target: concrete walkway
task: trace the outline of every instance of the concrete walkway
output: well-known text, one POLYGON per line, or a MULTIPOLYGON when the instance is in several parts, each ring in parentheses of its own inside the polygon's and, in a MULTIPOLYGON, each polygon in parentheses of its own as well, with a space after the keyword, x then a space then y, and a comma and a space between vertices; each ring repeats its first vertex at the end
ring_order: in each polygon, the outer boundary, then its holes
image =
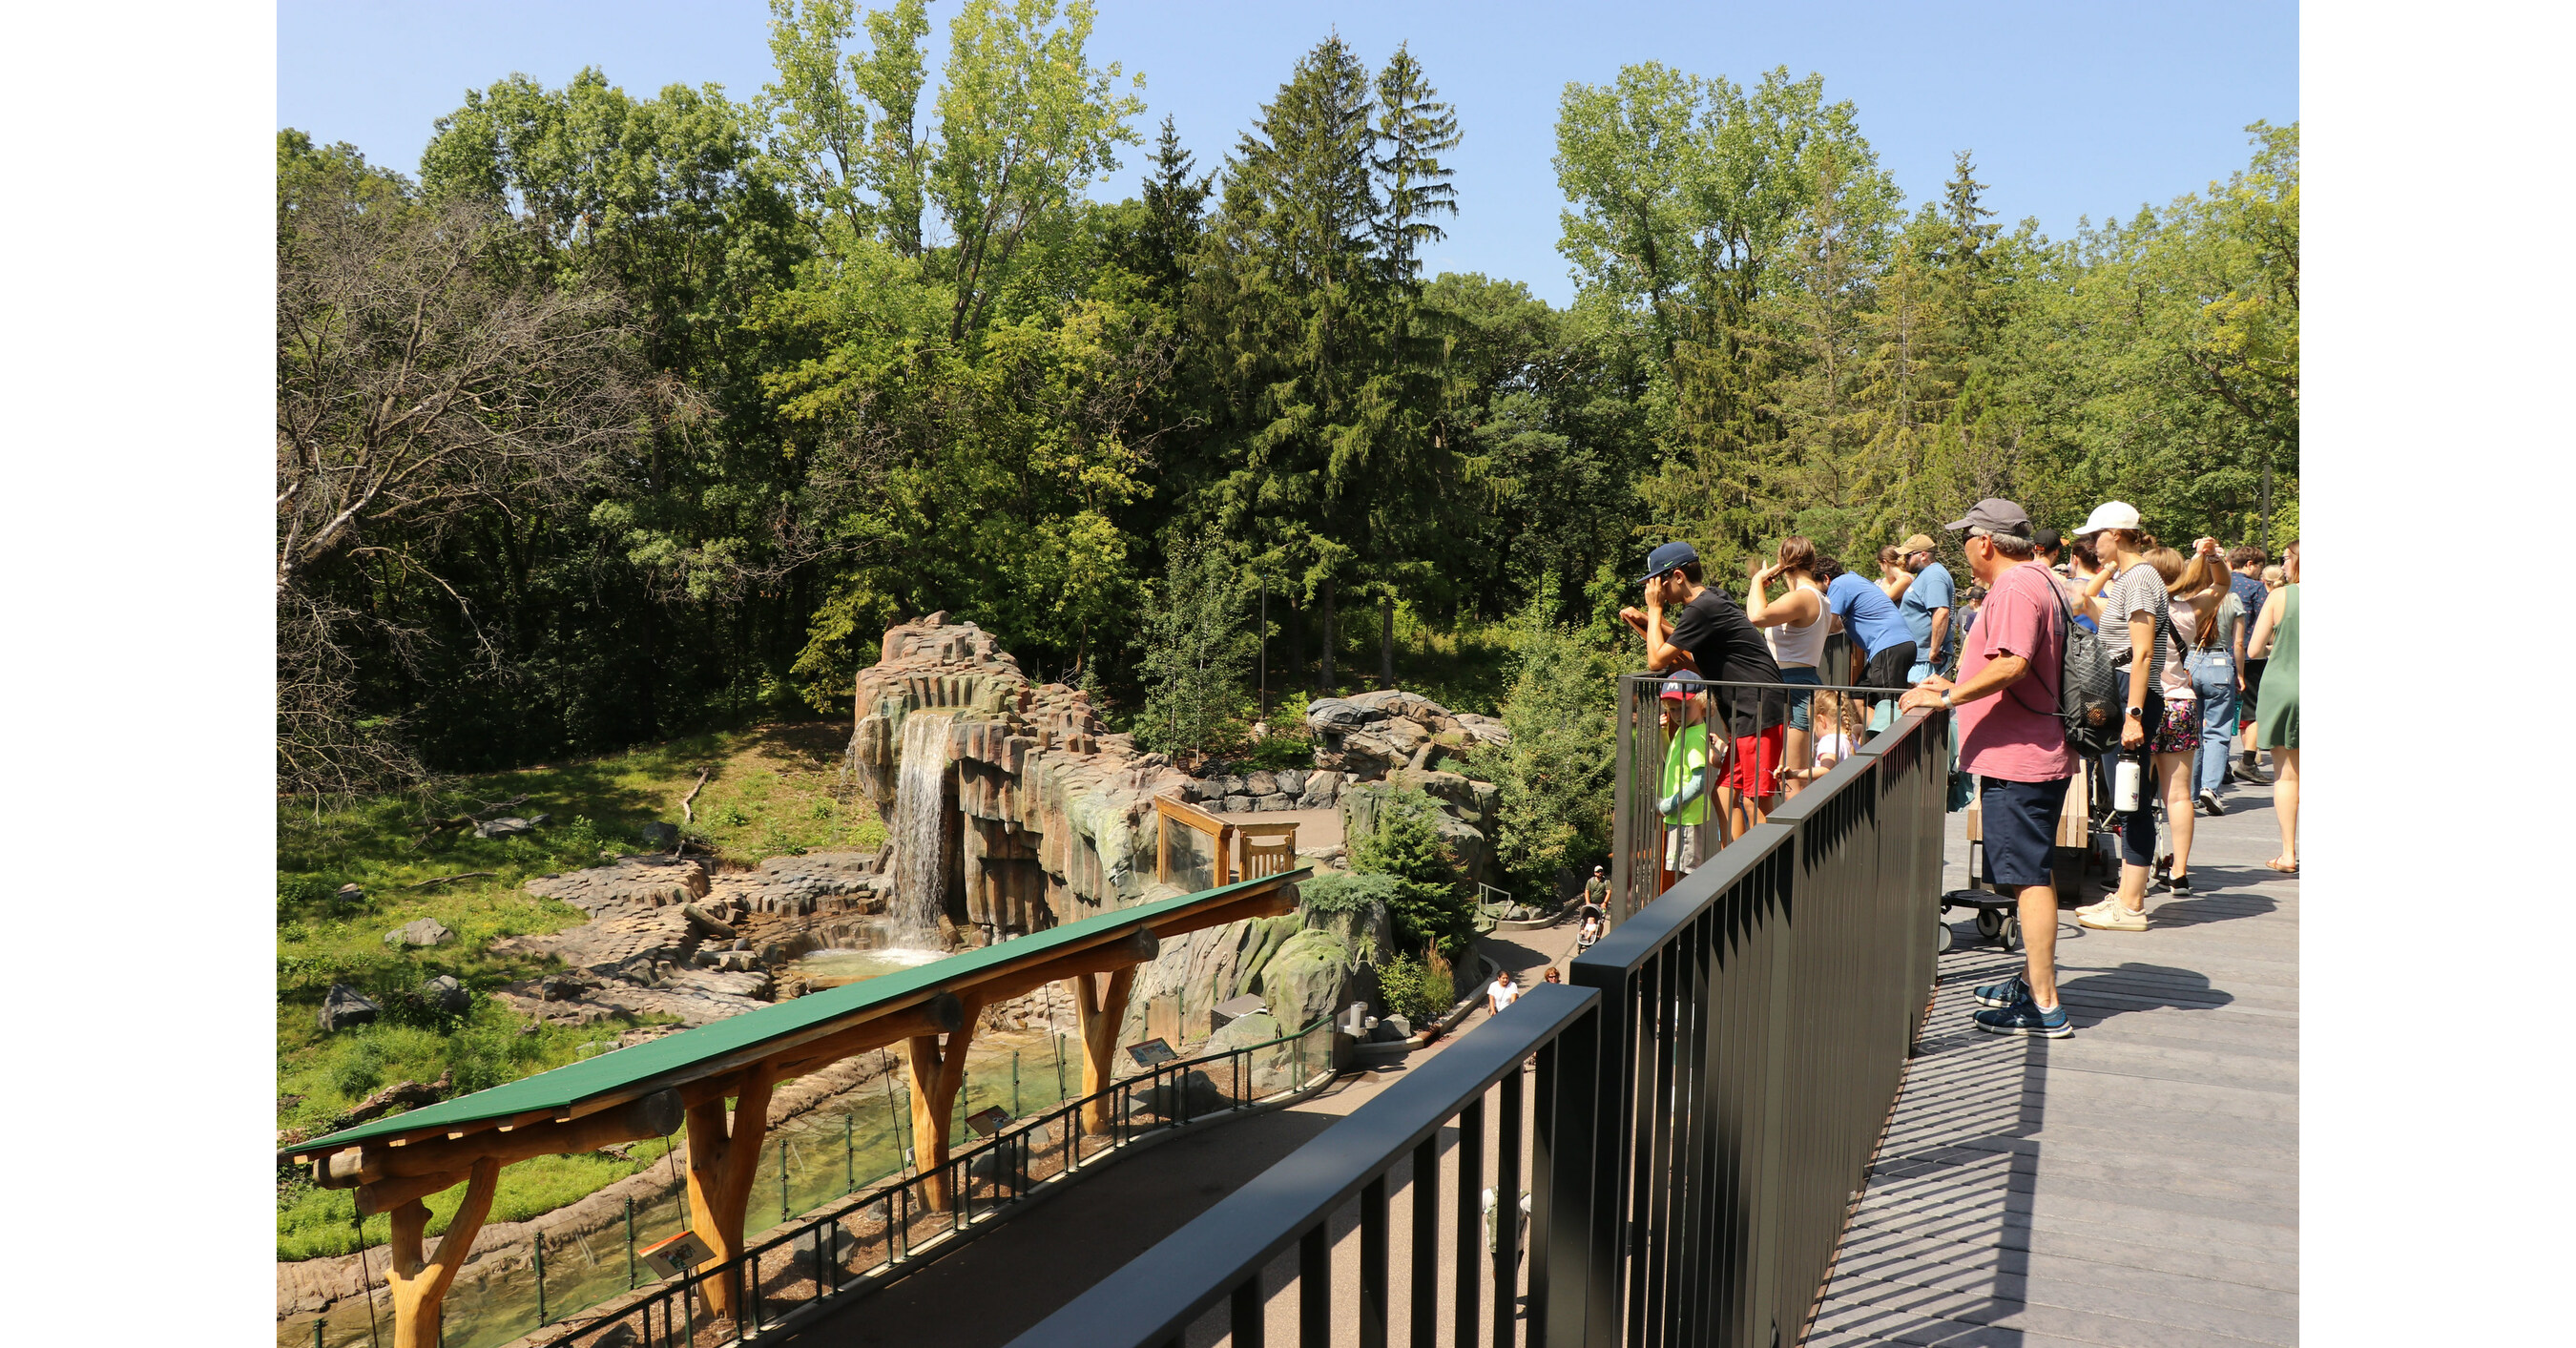
MULTIPOLYGON (((848 1348, 936 1343, 945 1348, 986 1348, 1009 1341, 1370 1099, 1412 1067, 1436 1054, 1488 1016, 1481 1006, 1450 1035, 1395 1065, 1347 1074, 1322 1094, 1288 1108, 1177 1134, 1087 1177, 987 1232, 972 1244, 926 1266, 780 1343, 848 1348)), ((1576 932, 1571 920, 1549 929, 1503 933, 1480 943, 1486 954, 1516 972, 1524 987, 1570 956, 1576 932)), ((1264 1279, 1282 1327, 1273 1341, 1292 1342, 1296 1297, 1276 1295, 1288 1280, 1287 1260, 1264 1279)), ((1347 1210, 1333 1223, 1337 1242, 1347 1237, 1352 1215, 1347 1210)), ((1337 1259, 1337 1273, 1356 1278, 1351 1257, 1337 1259)))
MULTIPOLYGON (((2151 895, 2146 933, 2084 930, 2064 911, 2058 953, 2061 995, 2078 1029, 2060 1041, 1993 1036, 1969 1025, 1972 986, 2000 980, 2020 965, 1957 921, 1958 946, 1942 958, 1936 1006, 1808 1344, 1907 1344, 1994 1348, 2064 1345, 2296 1344, 2298 1327, 2298 881, 2261 867, 2279 848, 2268 788, 2238 786, 2227 792, 2228 816, 2197 820, 2190 898, 2151 895)), ((1964 887, 1964 844, 1952 815, 1950 887, 1964 887)))

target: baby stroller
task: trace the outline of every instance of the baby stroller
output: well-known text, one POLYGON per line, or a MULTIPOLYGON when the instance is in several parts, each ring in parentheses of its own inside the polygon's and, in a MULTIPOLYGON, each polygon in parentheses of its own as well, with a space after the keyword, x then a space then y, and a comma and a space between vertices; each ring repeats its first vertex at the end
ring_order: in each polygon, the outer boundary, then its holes
POLYGON ((1587 904, 1582 909, 1576 947, 1578 953, 1589 948, 1599 940, 1603 932, 1603 915, 1600 909, 1587 904))

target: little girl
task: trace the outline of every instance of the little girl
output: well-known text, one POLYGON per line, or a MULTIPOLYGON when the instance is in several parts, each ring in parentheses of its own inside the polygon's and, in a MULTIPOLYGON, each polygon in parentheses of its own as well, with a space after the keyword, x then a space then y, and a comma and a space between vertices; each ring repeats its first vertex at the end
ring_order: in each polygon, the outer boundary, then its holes
POLYGON ((1853 753, 1856 746, 1850 735, 1844 732, 1845 718, 1842 696, 1834 693, 1816 693, 1811 700, 1811 719, 1815 753, 1813 764, 1794 772, 1800 780, 1813 780, 1822 776, 1835 764, 1853 753))

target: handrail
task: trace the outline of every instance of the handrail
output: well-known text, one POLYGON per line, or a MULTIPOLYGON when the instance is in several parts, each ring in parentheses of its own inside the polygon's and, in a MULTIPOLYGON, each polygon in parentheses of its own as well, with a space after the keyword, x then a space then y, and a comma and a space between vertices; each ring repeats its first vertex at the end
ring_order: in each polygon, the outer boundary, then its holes
MULTIPOLYGON (((610 1309, 560 1320, 561 1332, 537 1341, 544 1348, 577 1344, 637 1321, 645 1342, 693 1341, 698 1326, 691 1300, 713 1281, 727 1280, 740 1290, 751 1330, 775 1329, 779 1317, 763 1315, 764 1304, 778 1298, 763 1294, 763 1262, 792 1267, 797 1246, 810 1246, 812 1269, 841 1268, 841 1243, 854 1235, 843 1227, 875 1208, 888 1257, 879 1264, 821 1286, 807 1302, 834 1298, 955 1247, 958 1238, 992 1222, 1044 1185, 1060 1183, 1151 1135, 1238 1111, 1312 1087, 1317 1075, 1306 1065, 1305 1042, 1333 1024, 1329 1014, 1298 1031, 1219 1053, 1165 1063, 1019 1121, 938 1167, 830 1202, 757 1238, 733 1261, 686 1270, 640 1296, 609 1298, 610 1309), (1217 1064, 1235 1063, 1238 1088, 1244 1084, 1252 1055, 1287 1045, 1296 1049, 1295 1077, 1285 1090, 1257 1097, 1237 1089, 1239 1102, 1204 1115, 1190 1113, 1188 1076, 1217 1064), (1122 1125, 1099 1150, 1083 1154, 1084 1137, 1075 1125, 1085 1106, 1116 1098, 1126 1103, 1113 1113, 1122 1125), (1141 1131, 1134 1127, 1137 1099, 1166 1091, 1179 1103, 1178 1116, 1141 1131), (961 1200, 940 1212, 915 1192, 944 1181, 961 1200), (1060 1152, 1064 1161, 1056 1172, 1031 1181, 1031 1163, 1042 1148, 1060 1152), (985 1170, 989 1191, 979 1200, 972 1183, 978 1169, 985 1170), (913 1228, 925 1221, 940 1228, 914 1242, 913 1228), (1054 1136, 1032 1147, 1031 1138, 1052 1129, 1054 1136)), ((1329 1044, 1311 1060, 1328 1075, 1334 1070, 1329 1044)))
MULTIPOLYGON (((1261 1341, 1245 1330, 1261 1314, 1259 1277, 1266 1265, 1293 1245, 1301 1245, 1311 1303, 1316 1240, 1334 1212, 1355 1197, 1363 1200, 1362 1224, 1378 1231, 1374 1250, 1363 1258, 1362 1284, 1375 1283, 1380 1295, 1363 1299, 1361 1342, 1381 1341, 1391 1309, 1384 1294, 1386 1173, 1409 1155, 1416 1159, 1414 1184, 1422 1185, 1442 1129, 1457 1119, 1462 1136, 1479 1128, 1481 1120, 1461 1118, 1499 1084, 1515 1095, 1525 1062, 1554 1050, 1563 1054, 1542 1066, 1537 1115, 1560 1160, 1575 1161, 1588 1151, 1588 1129, 1563 1124, 1591 1112, 1589 1041, 1600 1003, 1597 992, 1543 984, 1524 994, 1509 1015, 1490 1019, 1285 1158, 1013 1340, 1011 1348, 1126 1348, 1174 1341, 1202 1314, 1231 1299, 1236 1343, 1261 1341)), ((1564 1261, 1570 1280, 1551 1284, 1534 1266, 1528 1306, 1531 1343, 1546 1341, 1570 1319, 1564 1292, 1580 1287, 1580 1263, 1564 1261)), ((1542 1231, 1560 1172, 1548 1166, 1545 1144, 1533 1180, 1533 1231, 1542 1231)), ((1436 1204, 1418 1202, 1415 1221, 1417 1276, 1433 1225, 1436 1204)), ((1462 1179, 1460 1248, 1474 1248, 1477 1212, 1462 1179)), ((1502 1192, 1516 1190, 1517 1150, 1505 1148, 1502 1192)), ((1436 1304, 1417 1294, 1415 1324, 1436 1304)), ((1506 1285, 1497 1304, 1508 1318, 1512 1294, 1506 1285)), ((1517 1110, 1503 1124, 1507 1138, 1517 1135, 1517 1110)), ((1498 1277, 1510 1276, 1499 1258, 1498 1277)))

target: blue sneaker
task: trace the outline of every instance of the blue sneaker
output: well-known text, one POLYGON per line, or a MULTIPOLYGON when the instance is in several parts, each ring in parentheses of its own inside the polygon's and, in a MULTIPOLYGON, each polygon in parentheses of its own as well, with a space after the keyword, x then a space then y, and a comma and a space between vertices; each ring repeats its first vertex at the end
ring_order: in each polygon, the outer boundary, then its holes
POLYGON ((2070 1037, 2073 1031, 2064 1006, 2042 1013, 2033 1001, 2026 997, 2008 1008, 1977 1011, 1972 1018, 1979 1028, 1993 1033, 2057 1038, 2070 1037))
POLYGON ((1976 987, 1973 992, 1974 999, 1983 1007, 2005 1009, 2030 998, 2030 990, 2024 978, 2018 973, 2001 983, 1976 987))

